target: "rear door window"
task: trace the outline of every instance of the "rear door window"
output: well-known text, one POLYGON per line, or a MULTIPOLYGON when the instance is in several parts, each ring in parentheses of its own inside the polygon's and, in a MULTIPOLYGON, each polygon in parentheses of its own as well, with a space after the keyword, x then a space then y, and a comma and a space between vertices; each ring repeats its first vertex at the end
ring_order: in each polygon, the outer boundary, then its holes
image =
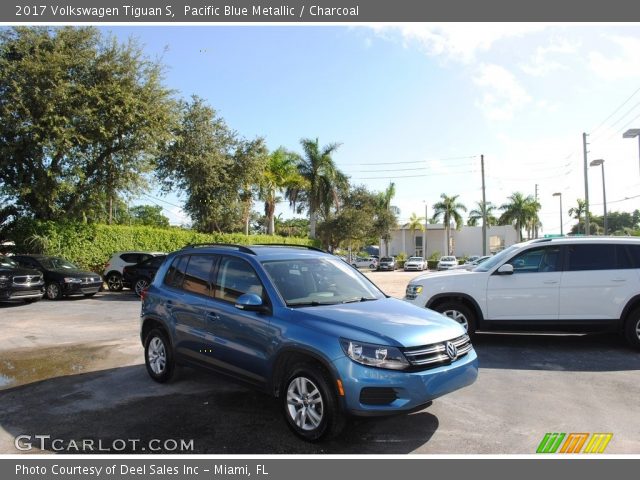
POLYGON ((577 245, 567 245, 567 270, 572 271, 607 270, 617 269, 616 249, 614 244, 579 244, 577 245))

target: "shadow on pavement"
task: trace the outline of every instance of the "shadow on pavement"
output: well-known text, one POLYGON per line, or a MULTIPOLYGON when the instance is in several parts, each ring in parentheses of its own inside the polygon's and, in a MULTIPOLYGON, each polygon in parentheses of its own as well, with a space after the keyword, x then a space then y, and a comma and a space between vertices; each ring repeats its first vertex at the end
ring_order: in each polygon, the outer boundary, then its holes
POLYGON ((413 414, 382 418, 351 420, 340 437, 323 443, 311 444, 298 439, 288 429, 282 416, 278 401, 259 392, 234 383, 225 378, 189 369, 182 369, 178 380, 167 385, 160 385, 149 379, 143 364, 98 372, 54 378, 3 391, 0 396, 0 426, 12 437, 10 450, 2 453, 20 453, 13 445, 13 437, 20 435, 48 435, 50 439, 45 442, 45 450, 63 453, 124 453, 291 454, 347 454, 370 453, 401 454, 409 453, 427 443, 439 426, 437 417, 423 410, 413 414), (83 439, 93 440, 93 450, 81 450, 71 447, 72 442, 81 446, 83 439), (184 451, 174 448, 182 440, 193 441, 193 449, 184 451), (118 439, 139 439, 134 450, 131 442, 121 443, 118 439), (99 440, 104 451, 97 451, 99 440), (160 449, 151 452, 149 446, 160 449))
POLYGON ((628 346, 621 336, 614 334, 597 334, 583 335, 479 333, 473 339, 473 344, 478 355, 481 368, 507 369, 544 370, 588 372, 640 370, 640 356, 637 351, 628 346))

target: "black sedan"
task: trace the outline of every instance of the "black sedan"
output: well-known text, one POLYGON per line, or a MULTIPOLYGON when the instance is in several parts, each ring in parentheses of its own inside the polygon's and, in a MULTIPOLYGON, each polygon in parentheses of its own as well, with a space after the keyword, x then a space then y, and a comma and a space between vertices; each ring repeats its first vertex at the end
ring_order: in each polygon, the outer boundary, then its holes
POLYGON ((93 296, 102 288, 103 280, 100 274, 82 270, 71 262, 62 258, 42 255, 16 255, 12 258, 23 266, 28 268, 32 268, 38 270, 44 274, 45 286, 45 297, 51 300, 61 299, 63 296, 78 295, 83 295, 87 297, 93 296))
POLYGON ((123 270, 123 284, 130 287, 139 297, 142 291, 149 286, 157 271, 165 260, 166 255, 160 255, 148 259, 135 265, 125 266, 123 270))
POLYGON ((42 273, 36 270, 21 267, 17 262, 6 256, 0 254, 0 301, 22 300, 28 303, 34 302, 40 300, 44 293, 44 282, 42 273))

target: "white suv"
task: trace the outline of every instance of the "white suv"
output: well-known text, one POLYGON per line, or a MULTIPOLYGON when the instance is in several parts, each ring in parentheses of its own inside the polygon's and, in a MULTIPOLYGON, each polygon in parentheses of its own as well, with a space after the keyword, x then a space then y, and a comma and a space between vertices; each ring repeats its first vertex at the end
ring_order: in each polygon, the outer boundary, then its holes
POLYGON ((420 276, 412 280, 407 287, 405 301, 438 311, 458 321, 471 333, 477 330, 521 330, 525 329, 575 331, 617 330, 623 332, 630 344, 640 349, 640 239, 624 237, 595 237, 573 238, 567 237, 535 240, 511 246, 487 260, 471 271, 451 270, 438 275, 420 276))
POLYGON ((105 266, 103 275, 107 283, 109 290, 114 291, 120 291, 125 287, 131 287, 123 282, 123 267, 137 264, 159 255, 165 254, 161 252, 127 251, 115 252, 105 266))

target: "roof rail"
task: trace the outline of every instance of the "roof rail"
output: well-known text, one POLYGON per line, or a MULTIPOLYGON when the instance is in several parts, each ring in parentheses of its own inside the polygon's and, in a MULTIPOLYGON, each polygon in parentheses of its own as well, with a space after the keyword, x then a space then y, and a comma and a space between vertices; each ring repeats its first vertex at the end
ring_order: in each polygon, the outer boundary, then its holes
POLYGON ((327 253, 325 250, 313 246, 297 244, 277 243, 266 243, 264 244, 252 244, 252 246, 267 247, 271 246, 282 247, 303 248, 320 252, 327 253))
POLYGON ((235 248, 244 253, 253 254, 251 255, 256 255, 255 251, 244 245, 233 244, 219 243, 197 243, 193 244, 188 244, 181 249, 185 249, 201 247, 216 247, 231 248, 235 248))
MULTIPOLYGON (((531 243, 538 243, 549 242, 553 240, 555 238, 551 237, 553 238, 542 238, 533 240, 531 243)), ((555 237, 558 238, 563 238, 561 237, 555 237)))

